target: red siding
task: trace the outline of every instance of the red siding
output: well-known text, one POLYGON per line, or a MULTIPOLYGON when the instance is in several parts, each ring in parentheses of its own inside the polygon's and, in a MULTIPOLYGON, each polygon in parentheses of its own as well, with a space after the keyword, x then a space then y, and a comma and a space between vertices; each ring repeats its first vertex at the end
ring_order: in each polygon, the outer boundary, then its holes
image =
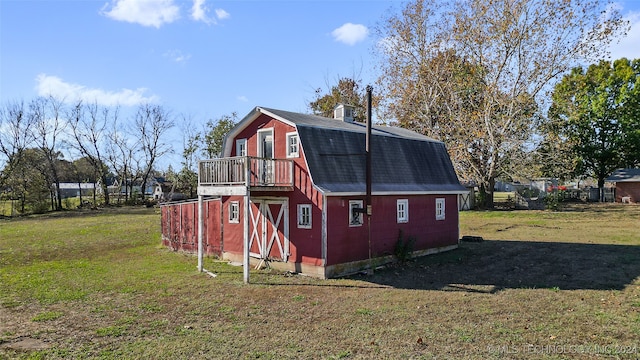
MULTIPOLYGON (((265 197, 287 197, 289 201, 289 227, 290 255, 289 262, 321 265, 322 259, 322 194, 314 188, 306 166, 304 158, 303 144, 299 145, 299 157, 290 159, 294 161, 294 192, 255 192, 251 193, 252 198, 265 197), (297 204, 312 204, 312 229, 297 229, 297 204)), ((261 115, 250 124, 233 139, 232 146, 232 156, 236 156, 235 140, 240 139, 247 139, 247 156, 257 156, 257 130, 273 128, 274 144, 274 158, 285 159, 287 150, 286 133, 295 132, 295 128, 265 115, 261 115)), ((242 253, 243 232, 242 221, 243 197, 223 198, 225 204, 232 200, 239 201, 241 208, 241 217, 240 224, 228 224, 228 204, 223 207, 223 218, 225 229, 225 250, 237 253, 242 253)))
POLYGON ((224 242, 223 247, 223 252, 232 252, 242 254, 243 250, 244 222, 244 197, 240 196, 222 197, 222 213, 223 235, 224 242), (229 206, 232 201, 239 201, 239 223, 229 223, 229 206))
MULTIPOLYGON (((323 265, 322 252, 322 236, 323 232, 322 213, 324 197, 313 185, 306 166, 303 148, 304 144, 300 143, 299 157, 294 158, 294 190, 289 192, 251 192, 252 199, 267 198, 287 198, 289 207, 289 262, 319 266, 337 264, 367 259, 369 255, 368 232, 367 223, 357 227, 349 227, 349 200, 364 200, 364 196, 356 197, 327 197, 327 261, 323 265), (312 204, 312 229, 299 229, 297 225, 298 215, 298 204, 312 204)), ((373 215, 371 219, 371 252, 374 257, 392 254, 401 229, 405 238, 412 237, 416 239, 413 250, 422 250, 457 244, 459 235, 457 201, 457 195, 413 195, 409 196, 374 196, 373 201, 373 215), (396 203, 397 199, 409 199, 409 222, 397 224, 396 203), (445 220, 435 220, 435 208, 436 198, 445 198, 445 220)), ((207 202, 205 230, 208 255, 226 252, 243 254, 244 218, 244 196, 231 196, 207 202), (239 201, 239 223, 229 223, 229 206, 231 201, 239 201)), ((179 207, 175 205, 162 207, 163 244, 176 250, 197 251, 197 202, 179 207)), ((274 158, 286 159, 286 134, 295 131, 295 128, 265 115, 261 115, 232 139, 231 156, 236 156, 235 139, 247 139, 247 156, 257 156, 257 130, 272 128, 274 139, 274 158)))
POLYGON ((621 202, 623 197, 631 196, 631 202, 634 203, 640 202, 640 182, 617 182, 616 185, 616 201, 621 202))
MULTIPOLYGON (((374 196, 372 200, 371 233, 372 237, 371 252, 373 257, 393 254, 394 247, 398 239, 399 231, 402 230, 405 240, 409 237, 414 237, 416 241, 413 247, 414 251, 458 244, 459 235, 457 201, 457 195, 414 195, 410 196, 374 196), (397 199, 408 199, 409 205, 409 221, 405 223, 397 223, 396 204, 397 199), (436 198, 445 198, 445 220, 435 220, 435 206, 436 198)), ((363 200, 365 197, 328 197, 328 246, 327 265, 331 265, 354 261, 367 259, 369 255, 368 230, 366 219, 364 225, 357 227, 349 227, 348 223, 349 213, 348 206, 349 200, 363 200)))
MULTIPOLYGON (((198 242, 198 202, 188 202, 175 204, 161 205, 161 211, 162 241, 163 245, 168 247, 175 251, 197 252, 198 242)), ((204 224, 204 253, 208 255, 221 255, 222 249, 222 242, 221 225, 219 220, 221 204, 219 200, 208 200, 204 202, 204 217, 206 220, 204 224)))
MULTIPOLYGON (((310 182, 305 180, 309 185, 301 189, 297 187, 291 192, 282 193, 276 192, 255 192, 251 194, 252 199, 264 198, 285 197, 289 198, 289 237, 290 245, 288 262, 321 265, 322 261, 322 197, 320 193, 311 187, 310 182), (297 204, 312 204, 312 229, 299 229, 297 225, 297 204)), ((224 250, 225 251, 241 254, 243 249, 244 200, 243 196, 223 197, 224 250), (240 206, 240 224, 229 223, 229 205, 230 201, 238 201, 240 206)), ((252 251, 256 251, 255 247, 252 251)))
POLYGON ((247 156, 257 156, 257 131, 265 129, 273 129, 274 143, 274 158, 282 159, 286 159, 286 133, 295 131, 295 128, 277 120, 273 119, 266 115, 262 114, 244 129, 233 139, 232 146, 232 152, 231 156, 237 156, 236 151, 236 146, 235 141, 238 139, 247 139, 247 156))

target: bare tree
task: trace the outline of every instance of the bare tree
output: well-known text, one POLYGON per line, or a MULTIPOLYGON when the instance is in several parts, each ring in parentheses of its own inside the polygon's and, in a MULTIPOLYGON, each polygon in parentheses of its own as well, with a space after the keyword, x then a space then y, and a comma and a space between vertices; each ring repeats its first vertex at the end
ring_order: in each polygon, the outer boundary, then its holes
POLYGON ((195 197, 198 181, 198 165, 197 158, 198 152, 203 143, 203 134, 197 131, 192 119, 191 116, 182 115, 180 129, 183 135, 182 140, 183 147, 181 164, 182 166, 176 177, 178 181, 178 187, 179 191, 183 191, 188 194, 189 198, 195 197))
POLYGON ((411 128, 445 142, 459 175, 464 179, 477 181, 485 197, 484 206, 492 206, 494 179, 510 172, 509 167, 517 163, 536 128, 547 91, 557 77, 581 60, 600 56, 608 44, 625 29, 626 24, 617 10, 597 0, 584 1, 524 0, 461 0, 449 3, 435 0, 414 0, 407 4, 401 14, 392 14, 378 28, 381 77, 378 82, 383 91, 389 117, 395 118, 401 126, 411 128))
POLYGON ((91 164, 95 172, 96 176, 100 180, 104 197, 105 204, 109 206, 108 177, 109 170, 106 166, 106 155, 105 144, 107 124, 114 121, 118 116, 118 109, 112 110, 105 107, 100 107, 96 104, 84 104, 80 101, 71 108, 69 116, 69 124, 72 136, 75 141, 72 144, 91 164))
POLYGON ((133 192, 134 158, 136 152, 140 145, 140 140, 136 140, 135 137, 130 135, 130 130, 126 125, 121 123, 118 118, 114 118, 112 123, 108 130, 107 157, 112 167, 119 177, 120 189, 125 189, 125 201, 128 201, 133 192))
POLYGON ((169 144, 164 141, 164 137, 170 129, 174 128, 174 122, 169 112, 159 105, 141 104, 136 113, 134 122, 135 134, 140 140, 142 159, 142 197, 144 197, 145 188, 150 175, 158 159, 172 150, 169 144))
POLYGON ((4 176, 8 176, 12 169, 16 167, 21 161, 21 156, 24 152, 33 142, 32 122, 33 118, 29 116, 22 101, 8 102, 0 108, 0 154, 4 156, 6 162, 4 176))
POLYGON ((54 186, 52 200, 55 198, 57 202, 51 207, 56 210, 62 210, 62 199, 60 185, 59 167, 61 154, 59 150, 60 138, 65 126, 65 122, 62 116, 62 102, 51 96, 47 98, 40 97, 33 100, 30 104, 30 114, 33 124, 33 137, 37 146, 42 153, 46 163, 42 170, 45 172, 45 177, 51 181, 50 185, 54 186))

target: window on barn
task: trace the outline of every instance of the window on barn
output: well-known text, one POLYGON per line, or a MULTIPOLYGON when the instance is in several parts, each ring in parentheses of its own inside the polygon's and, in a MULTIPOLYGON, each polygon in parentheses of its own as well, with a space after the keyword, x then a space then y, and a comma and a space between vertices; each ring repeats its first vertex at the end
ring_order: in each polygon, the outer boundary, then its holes
POLYGON ((229 207, 229 223, 239 223, 239 202, 237 201, 231 201, 229 207))
POLYGON ((245 156, 247 155, 247 151, 246 146, 247 140, 245 139, 237 139, 236 142, 236 156, 245 156))
POLYGON ((312 208, 311 204, 299 204, 298 207, 298 228, 311 229, 312 227, 312 208))
POLYGON ((444 220, 445 218, 445 199, 443 198, 437 198, 436 201, 436 220, 444 220))
POLYGON ((349 227, 359 226, 363 225, 364 221, 363 220, 363 213, 362 213, 355 210, 363 208, 363 200, 349 200, 349 227))
POLYGON ((400 223, 407 223, 409 220, 409 214, 408 199, 398 199, 397 202, 397 222, 400 223))
POLYGON ((287 150, 287 158, 291 158, 298 157, 299 155, 299 144, 298 137, 297 133, 293 132, 286 134, 287 150))

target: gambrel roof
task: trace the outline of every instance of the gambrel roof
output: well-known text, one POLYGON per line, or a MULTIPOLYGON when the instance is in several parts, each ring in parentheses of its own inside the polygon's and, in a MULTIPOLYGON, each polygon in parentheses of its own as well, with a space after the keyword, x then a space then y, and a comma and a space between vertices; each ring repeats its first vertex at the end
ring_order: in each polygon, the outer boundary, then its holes
MULTIPOLYGON (((256 107, 228 134, 223 145, 225 157, 231 155, 231 139, 257 117, 263 114, 284 122, 296 128, 309 172, 315 186, 326 193, 364 193, 366 188, 365 169, 365 149, 366 127, 363 123, 348 122, 312 115, 260 107, 256 107)), ((372 192, 377 193, 411 194, 420 193, 461 193, 467 191, 459 182, 444 144, 421 134, 402 128, 386 126, 373 126, 372 131, 372 192)))

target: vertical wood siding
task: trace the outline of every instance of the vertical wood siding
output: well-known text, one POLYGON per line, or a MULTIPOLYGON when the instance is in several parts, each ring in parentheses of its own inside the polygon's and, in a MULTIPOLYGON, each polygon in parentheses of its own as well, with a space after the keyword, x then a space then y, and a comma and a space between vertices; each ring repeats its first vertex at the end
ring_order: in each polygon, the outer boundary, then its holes
MULTIPOLYGON (((182 251, 196 254, 198 246, 198 201, 161 205, 162 244, 167 247, 175 251, 182 251)), ((221 211, 221 203, 220 199, 214 199, 204 201, 204 253, 208 255, 221 255, 222 251, 222 237, 220 217, 221 211)))

